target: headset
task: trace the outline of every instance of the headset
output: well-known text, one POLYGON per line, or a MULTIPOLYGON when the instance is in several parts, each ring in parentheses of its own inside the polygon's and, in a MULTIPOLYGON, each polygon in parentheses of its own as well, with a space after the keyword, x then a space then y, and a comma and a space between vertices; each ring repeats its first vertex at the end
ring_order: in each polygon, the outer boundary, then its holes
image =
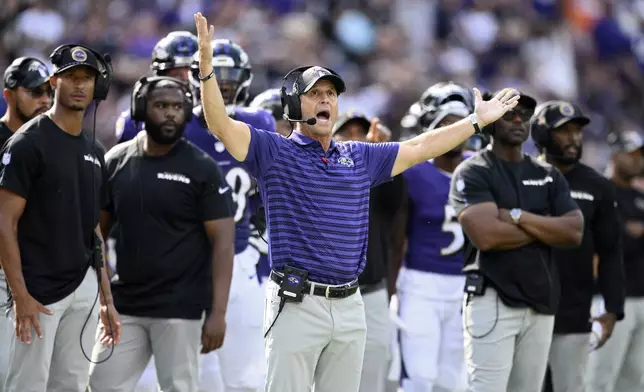
POLYGON ((530 134, 536 146, 541 149, 545 149, 551 146, 552 142, 552 138, 550 126, 545 117, 548 107, 556 101, 548 101, 541 104, 536 107, 533 115, 530 120, 530 134))
POLYGON ((48 68, 43 62, 38 59, 31 57, 22 57, 15 59, 9 67, 13 66, 16 68, 14 72, 10 72, 4 80, 5 88, 13 90, 17 87, 19 80, 13 75, 18 74, 19 78, 22 79, 24 70, 23 67, 27 61, 31 61, 38 62, 46 69, 48 68))
POLYGON ((66 44, 58 46, 49 56, 52 64, 58 67, 63 64, 59 63, 62 61, 64 52, 73 48, 80 47, 93 54, 96 58, 98 65, 98 74, 94 88, 94 96, 91 98, 95 101, 103 101, 107 98, 107 94, 110 90, 110 86, 112 83, 112 78, 114 73, 112 69, 112 57, 108 54, 102 55, 93 49, 83 45, 73 44, 66 44))
MULTIPOLYGON (((284 113, 283 118, 288 121, 293 122, 299 122, 306 123, 309 125, 314 125, 317 121, 314 116, 305 120, 302 119, 301 104, 299 93, 298 83, 300 83, 300 76, 308 69, 315 66, 303 66, 291 70, 285 75, 282 81, 282 86, 280 90, 280 97, 284 113)), ((331 69, 330 68, 320 67, 326 70, 333 75, 341 79, 340 75, 331 69)), ((342 93, 340 90, 338 94, 342 93)))
POLYGON ((137 122, 144 122, 147 118, 147 97, 150 90, 152 88, 158 83, 162 81, 167 81, 172 82, 179 86, 183 92, 183 96, 184 122, 187 123, 192 119, 193 113, 193 95, 188 85, 180 80, 172 77, 162 76, 154 76, 150 77, 143 77, 138 80, 135 85, 131 97, 131 119, 137 122))

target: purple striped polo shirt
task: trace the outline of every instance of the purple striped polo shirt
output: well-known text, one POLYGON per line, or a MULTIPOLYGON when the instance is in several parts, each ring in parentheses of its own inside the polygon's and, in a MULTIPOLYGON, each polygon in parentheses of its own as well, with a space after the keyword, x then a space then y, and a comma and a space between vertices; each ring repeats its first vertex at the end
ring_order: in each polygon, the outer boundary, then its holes
POLYGON ((256 177, 266 211, 270 261, 273 269, 280 271, 287 265, 307 270, 311 281, 330 284, 343 284, 358 278, 366 263, 370 188, 390 180, 392 170, 398 151, 398 143, 332 142, 326 154, 319 143, 297 132, 286 138, 278 134, 256 129, 249 125, 251 139, 248 154, 244 163, 250 173, 256 177))

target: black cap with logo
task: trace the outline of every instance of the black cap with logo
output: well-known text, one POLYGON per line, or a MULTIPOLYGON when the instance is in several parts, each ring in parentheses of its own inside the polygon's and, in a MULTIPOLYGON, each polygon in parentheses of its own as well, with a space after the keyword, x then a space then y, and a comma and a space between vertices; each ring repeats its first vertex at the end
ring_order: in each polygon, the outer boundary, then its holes
POLYGON ((46 65, 41 61, 32 57, 21 57, 14 60, 11 64, 5 71, 3 79, 4 88, 15 90, 18 87, 23 87, 29 89, 33 89, 39 87, 49 81, 50 73, 46 65))
POLYGON ((75 46, 65 50, 60 53, 60 57, 53 61, 56 64, 54 70, 54 75, 58 74, 74 67, 81 66, 86 66, 100 73, 99 61, 95 54, 91 51, 89 51, 84 48, 79 46, 75 46))
POLYGON ((338 95, 346 91, 345 83, 339 75, 333 71, 319 66, 314 66, 305 70, 298 79, 298 95, 304 94, 310 90, 318 80, 328 80, 332 82, 336 89, 338 95))

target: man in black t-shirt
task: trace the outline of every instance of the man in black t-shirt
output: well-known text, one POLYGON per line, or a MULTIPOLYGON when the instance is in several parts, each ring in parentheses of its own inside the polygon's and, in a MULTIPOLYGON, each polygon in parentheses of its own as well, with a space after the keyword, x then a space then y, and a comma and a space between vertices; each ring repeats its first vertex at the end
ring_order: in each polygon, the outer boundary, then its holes
POLYGON ((90 366, 83 352, 93 344, 97 320, 94 310, 100 275, 102 290, 100 312, 101 323, 107 332, 100 338, 109 345, 118 342, 120 332, 118 316, 112 304, 109 283, 102 261, 100 232, 98 228, 99 214, 105 188, 103 153, 80 129, 86 108, 93 99, 105 99, 108 87, 108 65, 102 57, 87 47, 63 44, 52 53, 51 60, 55 67, 50 82, 55 91, 54 105, 51 110, 30 120, 9 140, 0 153, 0 255, 14 304, 9 314, 15 324, 16 334, 10 345, 10 362, 4 386, 6 392, 85 391, 90 366))
POLYGON ((536 100, 522 94, 518 106, 483 130, 492 137, 491 145, 460 164, 451 178, 450 202, 454 207, 466 237, 464 256, 466 277, 463 315, 465 352, 468 368, 470 392, 492 392, 505 391, 540 392, 546 368, 560 289, 556 266, 551 254, 552 248, 575 247, 581 243, 583 228, 583 216, 570 195, 570 191, 563 176, 556 168, 522 153, 522 145, 528 137, 528 122, 536 106, 536 100))
MULTIPOLYGON (((132 391, 153 355, 160 390, 177 391, 198 391, 199 351, 207 353, 222 346, 226 326, 225 317, 232 274, 234 231, 231 191, 214 160, 181 136, 192 112, 192 99, 189 88, 179 80, 166 77, 152 77, 139 80, 133 89, 132 119, 144 123, 145 131, 138 134, 134 139, 116 146, 106 155, 109 201, 101 215, 101 230, 114 240, 116 260, 110 260, 114 273, 112 288, 115 304, 122 317, 123 337, 109 361, 91 367, 90 386, 92 391, 132 391)), ((93 361, 101 361, 110 350, 99 342, 94 346, 93 361)))
POLYGON ((590 121, 575 104, 563 101, 548 101, 538 106, 530 122, 531 136, 545 160, 561 171, 569 185, 572 198, 576 201, 584 216, 584 232, 582 244, 577 248, 552 250, 561 282, 561 298, 555 318, 554 333, 549 356, 549 365, 551 369, 553 392, 583 392, 585 373, 589 350, 592 322, 596 321, 602 330, 597 347, 603 346, 611 335, 616 321, 623 319, 624 299, 624 276, 619 222, 616 207, 615 188, 611 182, 591 168, 580 162, 582 154, 582 130, 590 121), (590 313, 595 285, 593 274, 593 260, 595 253, 599 257, 598 286, 606 305, 606 311, 593 320, 590 313))
MULTIPOLYGON (((40 61, 31 57, 22 57, 15 60, 5 71, 3 79, 4 87, 3 95, 7 105, 7 110, 0 120, 0 147, 26 122, 49 109, 52 103, 52 91, 49 81, 50 73, 46 66, 40 61)), ((12 336, 13 326, 5 316, 5 312, 8 305, 8 288, 6 284, 4 273, 0 264, 0 392, 2 387, 8 365, 9 347, 12 336)))
MULTIPOLYGON (((644 140, 636 131, 628 131, 620 134, 611 134, 608 141, 613 151, 608 168, 608 175, 616 187, 617 210, 620 220, 620 230, 623 246, 623 261, 625 276, 625 288, 624 319, 615 325, 612 336, 601 349, 592 352, 589 357, 586 375, 586 391, 591 392, 613 391, 618 392, 643 391, 644 387, 644 213, 644 194, 633 187, 633 181, 641 171, 644 165, 643 151, 644 147, 644 140)), ((592 314, 597 315, 611 310, 608 298, 594 298, 592 314)), ((603 265, 600 258, 599 269, 603 265)))

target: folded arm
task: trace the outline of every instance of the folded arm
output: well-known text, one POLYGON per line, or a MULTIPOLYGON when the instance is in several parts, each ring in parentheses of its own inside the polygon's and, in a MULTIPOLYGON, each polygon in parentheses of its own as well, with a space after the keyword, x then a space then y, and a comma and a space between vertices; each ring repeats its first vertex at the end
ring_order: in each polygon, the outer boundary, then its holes
POLYGON ((583 216, 580 210, 576 209, 561 216, 554 217, 550 216, 543 216, 523 211, 518 226, 542 242, 552 247, 562 248, 579 246, 582 242, 584 221, 583 216))
POLYGON ((499 217, 499 210, 496 204, 492 202, 486 202, 469 206, 460 213, 458 218, 461 225, 470 240, 476 248, 482 251, 503 250, 519 248, 535 241, 535 237, 515 225, 502 221, 499 217))

